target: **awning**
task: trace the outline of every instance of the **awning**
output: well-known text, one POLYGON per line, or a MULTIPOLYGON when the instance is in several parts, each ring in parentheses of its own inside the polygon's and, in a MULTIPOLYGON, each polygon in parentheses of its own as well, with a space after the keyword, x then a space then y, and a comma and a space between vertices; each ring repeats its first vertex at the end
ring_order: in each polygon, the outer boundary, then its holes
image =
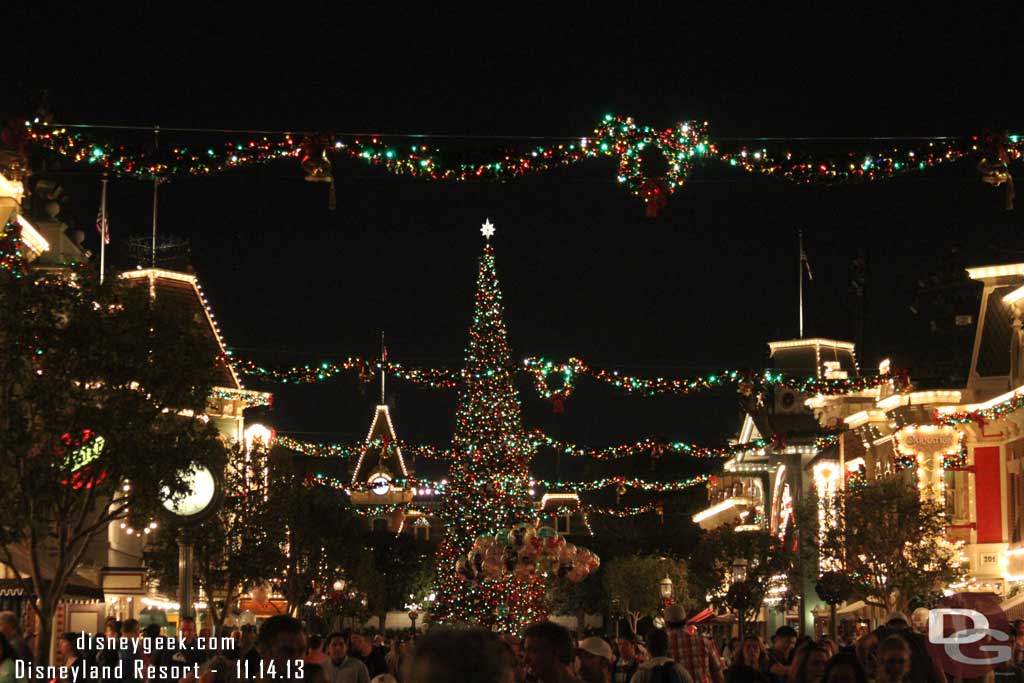
POLYGON ((852 615, 867 607, 866 603, 859 600, 848 604, 836 610, 836 615, 852 615))
MULTIPOLYGON (((79 598, 90 598, 103 599, 103 592, 101 586, 78 570, 70 577, 65 588, 65 594, 79 598)), ((31 575, 31 568, 32 564, 29 552, 26 548, 16 545, 8 546, 14 564, 11 568, 17 576, 27 577, 31 575)), ((45 585, 49 583, 55 572, 54 564, 45 554, 41 554, 40 563, 45 585)), ((16 578, 0 580, 0 586, 7 591, 6 595, 14 596, 11 590, 18 590, 17 595, 21 595, 22 584, 16 578)), ((7 566, 5 562, 0 563, 7 566)))
POLYGON ((1008 620, 1012 621, 1016 619, 1024 619, 1024 590, 1011 597, 1000 604, 1000 606, 1008 620))

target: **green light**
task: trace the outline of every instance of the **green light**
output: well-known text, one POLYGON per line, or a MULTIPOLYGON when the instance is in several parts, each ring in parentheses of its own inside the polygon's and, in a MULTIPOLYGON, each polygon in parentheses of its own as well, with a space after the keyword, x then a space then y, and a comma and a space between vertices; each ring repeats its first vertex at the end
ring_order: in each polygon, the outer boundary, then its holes
POLYGON ((385 156, 389 159, 394 158, 395 153, 394 152, 394 151, 389 149, 385 152, 385 156))
POLYGON ((1020 140, 1020 136, 1015 134, 1009 136, 1009 139, 1011 143, 1016 143, 1020 140))
POLYGON ((101 147, 94 147, 92 151, 92 157, 95 158, 99 158, 103 157, 104 153, 101 147))

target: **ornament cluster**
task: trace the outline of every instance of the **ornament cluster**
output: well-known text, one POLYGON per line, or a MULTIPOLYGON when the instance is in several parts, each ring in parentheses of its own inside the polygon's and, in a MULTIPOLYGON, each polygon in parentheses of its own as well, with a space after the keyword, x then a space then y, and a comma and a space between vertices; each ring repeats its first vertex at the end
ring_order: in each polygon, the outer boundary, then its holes
POLYGON ((456 564, 456 573, 467 581, 495 580, 509 576, 520 578, 538 575, 544 578, 564 579, 574 583, 580 582, 600 566, 600 558, 590 550, 566 542, 552 527, 538 527, 526 524, 519 524, 492 536, 484 535, 477 538, 467 556, 458 560, 456 564))

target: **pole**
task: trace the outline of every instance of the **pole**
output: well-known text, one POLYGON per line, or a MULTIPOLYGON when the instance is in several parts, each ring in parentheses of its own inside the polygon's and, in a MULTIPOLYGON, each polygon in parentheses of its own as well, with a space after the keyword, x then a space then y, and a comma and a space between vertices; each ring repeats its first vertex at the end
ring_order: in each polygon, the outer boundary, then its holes
POLYGON ((798 261, 798 297, 799 333, 799 338, 802 339, 804 335, 803 297, 803 281, 804 253, 802 239, 802 229, 798 229, 799 256, 798 261))
POLYGON ((105 277, 105 249, 107 241, 107 196, 108 178, 105 173, 102 179, 101 210, 101 241, 100 264, 100 284, 103 284, 105 277))
POLYGON ((386 349, 384 343, 384 333, 382 330, 381 335, 381 371, 380 375, 381 389, 381 398, 380 405, 385 405, 385 385, 386 367, 385 369, 386 361, 386 349))
POLYGON ((194 542, 189 532, 182 528, 178 533, 177 538, 179 553, 178 569, 179 579, 178 593, 179 611, 179 623, 181 618, 187 616, 194 617, 193 577, 194 555, 194 542))
MULTIPOLYGON (((153 196, 153 209, 152 232, 151 255, 151 267, 155 269, 156 263, 156 242, 158 215, 158 194, 159 178, 154 175, 153 196)), ((159 126, 154 126, 154 151, 158 151, 159 141, 159 126)))

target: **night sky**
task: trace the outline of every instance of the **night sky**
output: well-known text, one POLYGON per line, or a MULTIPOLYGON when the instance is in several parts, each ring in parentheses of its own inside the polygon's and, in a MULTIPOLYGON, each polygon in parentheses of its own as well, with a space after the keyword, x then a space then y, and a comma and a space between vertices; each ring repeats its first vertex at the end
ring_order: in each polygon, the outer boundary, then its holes
MULTIPOLYGON (((608 158, 503 184, 442 184, 392 176, 382 170, 337 158, 337 211, 328 212, 326 187, 304 182, 299 164, 289 161, 208 178, 176 179, 160 191, 160 231, 190 240, 192 260, 230 347, 259 361, 302 363, 350 355, 373 356, 383 329, 392 360, 414 365, 458 365, 467 337, 484 218, 497 225, 495 244, 514 356, 580 357, 593 364, 648 375, 683 375, 732 367, 765 367, 768 341, 796 336, 797 229, 802 227, 814 278, 806 289, 807 334, 853 339, 850 263, 862 249, 867 265, 862 368, 892 354, 914 374, 913 289, 957 247, 968 261, 1020 259, 1023 209, 1002 211, 1002 193, 981 183, 971 162, 898 180, 839 188, 800 187, 711 164, 699 166, 657 219, 644 218, 643 205, 615 182, 615 160, 608 158)), ((752 15, 742 4, 717 3, 717 16, 663 13, 658 7, 556 18, 538 5, 507 5, 466 15, 439 12, 428 21, 397 27, 394 7, 365 20, 343 8, 282 16, 103 16, 83 7, 63 9, 58 21, 13 11, 29 55, 39 51, 51 67, 27 57, 5 75, 0 114, 22 116, 40 89, 47 88, 54 121, 221 128, 495 136, 487 147, 532 145, 516 135, 561 139, 587 136, 605 112, 621 113, 660 127, 685 119, 708 120, 712 138, 778 136, 966 135, 994 126, 1021 131, 1019 84, 1020 17, 1006 11, 954 10, 930 3, 901 15, 849 5, 841 16, 807 15, 776 8, 752 15)), ((605 445, 650 436, 718 443, 734 435, 741 417, 733 394, 653 399, 629 397, 583 379, 560 417, 521 378, 526 421, 573 442, 605 445)), ((312 388, 272 388, 278 400, 268 420, 299 438, 352 441, 365 436, 376 394, 352 378, 312 388)), ((391 382, 400 438, 445 443, 453 429, 455 394, 391 382)), ((120 179, 110 187, 110 219, 115 251, 124 236, 149 232, 151 185, 120 179)), ((60 176, 69 194, 64 220, 86 230, 91 248, 101 183, 95 174, 66 166, 60 176)), ((204 138, 164 135, 193 145, 204 138)))

